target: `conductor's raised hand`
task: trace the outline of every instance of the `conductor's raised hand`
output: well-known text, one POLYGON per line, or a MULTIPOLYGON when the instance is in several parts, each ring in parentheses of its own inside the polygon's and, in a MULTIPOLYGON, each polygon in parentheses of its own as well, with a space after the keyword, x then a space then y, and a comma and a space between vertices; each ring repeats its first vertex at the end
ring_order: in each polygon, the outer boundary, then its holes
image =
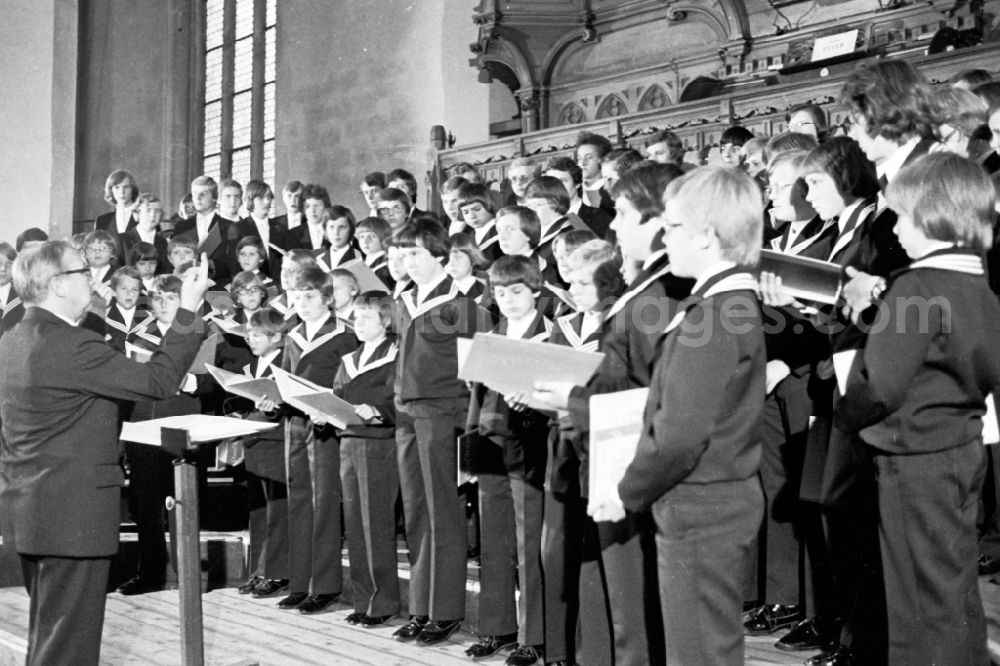
POLYGON ((208 270, 209 266, 207 255, 203 253, 198 263, 184 274, 182 281, 180 300, 181 307, 187 310, 194 311, 198 308, 209 286, 208 270))

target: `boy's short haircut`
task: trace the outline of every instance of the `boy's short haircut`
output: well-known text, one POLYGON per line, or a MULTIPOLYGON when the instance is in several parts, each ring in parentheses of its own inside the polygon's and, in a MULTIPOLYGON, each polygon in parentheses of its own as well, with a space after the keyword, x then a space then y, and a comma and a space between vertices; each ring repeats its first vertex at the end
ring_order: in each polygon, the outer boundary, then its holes
POLYGON ((227 179, 223 179, 219 185, 220 190, 228 188, 235 188, 239 190, 242 198, 243 192, 243 186, 237 181, 228 177, 227 179))
POLYGON ((816 139, 811 135, 802 133, 786 131, 778 134, 769 139, 762 152, 762 156, 764 164, 769 164, 772 159, 779 153, 790 150, 802 150, 811 151, 819 145, 816 139))
POLYGON ((387 185, 386 175, 382 172, 378 171, 368 172, 364 177, 363 183, 370 187, 378 187, 383 190, 387 185))
POLYGON ((465 178, 468 182, 477 183, 481 183, 483 180, 481 173, 469 162, 460 162, 448 168, 447 173, 450 177, 460 177, 465 178))
POLYGON ((492 264, 488 271, 491 288, 511 286, 517 284, 524 284, 535 293, 542 288, 543 281, 537 260, 531 257, 517 255, 515 256, 501 256, 492 264))
POLYGON ((356 296, 360 291, 360 285, 357 277, 349 270, 341 268, 335 268, 330 272, 331 280, 344 280, 350 283, 353 287, 353 292, 356 296))
POLYGON ((333 283, 331 275, 321 269, 317 266, 310 266, 304 268, 297 272, 294 283, 294 289, 301 291, 314 290, 319 290, 324 301, 329 302, 332 300, 333 283))
POLYGON ((151 291, 157 293, 172 293, 180 295, 183 282, 179 276, 167 274, 157 276, 154 280, 151 291))
POLYGON ((236 248, 236 254, 239 254, 241 250, 247 247, 253 247, 257 249, 261 258, 265 260, 267 259, 267 254, 264 247, 263 242, 258 236, 248 235, 241 238, 238 242, 236 248))
POLYGON ((829 139, 809 152, 803 160, 802 169, 803 175, 820 172, 830 176, 841 194, 851 197, 869 198, 876 196, 880 189, 876 172, 874 167, 856 141, 848 137, 838 136, 829 139))
POLYGON ((440 191, 441 195, 459 191, 461 187, 470 182, 463 177, 459 176, 452 176, 445 181, 441 186, 440 191))
POLYGON ((313 267, 318 266, 315 256, 308 250, 300 248, 296 248, 287 251, 283 261, 283 266, 292 266, 299 270, 309 267, 313 267))
POLYGON ((401 168, 396 168, 389 172, 386 177, 388 183, 396 180, 400 180, 404 182, 408 189, 408 193, 415 206, 417 197, 417 182, 413 174, 406 170, 401 168))
POLYGON ((911 218, 914 224, 928 239, 953 243, 980 253, 991 247, 996 191, 989 175, 978 165, 968 159, 949 152, 942 151, 927 154, 901 169, 886 188, 886 201, 891 208, 911 218))
POLYGON ((552 157, 546 160, 541 169, 543 173, 550 170, 555 170, 565 172, 569 174, 574 184, 578 186, 582 183, 582 170, 579 166, 576 161, 568 157, 563 156, 561 157, 552 157))
POLYGON ((48 234, 40 228, 34 227, 25 230, 18 235, 15 242, 16 251, 19 252, 23 249, 25 244, 31 242, 44 242, 48 241, 48 234))
POLYGON ((247 324, 247 329, 259 331, 270 337, 277 335, 283 335, 286 331, 286 323, 283 315, 273 308, 268 307, 264 307, 251 314, 247 324))
POLYGON ((588 268, 592 269, 603 263, 616 260, 617 252, 612 244, 600 239, 595 238, 584 243, 572 251, 567 259, 567 267, 570 272, 588 268))
MULTIPOLYGON (((640 152, 632 148, 621 148, 610 151, 603 159, 601 164, 611 164, 619 177, 625 173, 630 168, 644 159, 640 152)), ((680 157, 684 156, 682 151, 680 157)))
POLYGON ((546 199, 554 211, 560 215, 565 215, 569 208, 570 202, 570 196, 561 180, 552 176, 543 175, 532 180, 525 189, 525 199, 537 198, 546 199))
POLYGON ((192 181, 191 186, 192 192, 195 187, 209 187, 214 200, 218 199, 219 188, 217 182, 211 177, 207 175, 200 175, 192 181))
POLYGON ((775 169, 785 165, 790 165, 794 167, 799 175, 804 175, 803 167, 805 159, 810 151, 799 149, 794 149, 781 152, 775 155, 767 166, 767 169, 769 173, 775 169))
POLYGON ((263 282, 259 275, 251 271, 240 271, 233 279, 231 285, 231 292, 235 293, 243 289, 247 289, 255 286, 264 289, 263 282))
POLYGON ((367 291, 358 295, 355 300, 354 305, 355 309, 372 309, 378 311, 381 322, 387 329, 391 328, 395 318, 395 306, 394 299, 390 296, 381 291, 367 291))
POLYGON ((4 257, 10 261, 14 261, 16 259, 17 253, 13 246, 6 242, 0 240, 0 256, 4 257))
POLYGON ((462 232, 451 235, 449 238, 450 252, 460 251, 469 258, 470 262, 475 269, 483 269, 490 263, 486 258, 482 251, 476 243, 473 235, 469 233, 462 232))
POLYGON ((603 158, 613 147, 611 141, 605 137, 601 135, 589 132, 580 132, 577 137, 576 145, 574 151, 574 156, 579 148, 584 145, 592 145, 597 149, 599 158, 603 158))
POLYGON ((809 114, 812 120, 817 133, 818 140, 821 142, 825 140, 828 134, 829 129, 829 125, 826 112, 819 105, 808 103, 800 103, 792 106, 785 115, 785 122, 790 122, 792 116, 800 112, 805 112, 809 114))
POLYGON ((460 208, 476 203, 480 204, 492 214, 494 208, 490 189, 485 184, 479 183, 468 182, 462 185, 458 192, 458 199, 460 208))
POLYGON ((292 180, 287 183, 283 189, 283 194, 286 192, 293 194, 296 202, 296 207, 300 210, 302 209, 304 201, 302 197, 302 192, 304 188, 304 184, 297 180, 292 180))
POLYGON ((557 235, 552 242, 554 249, 557 244, 562 246, 566 251, 569 254, 590 241, 598 239, 598 236, 592 231, 588 229, 574 229, 567 232, 557 235))
POLYGON ((115 258, 117 254, 117 244, 114 237, 107 230, 96 229, 87 233, 84 240, 84 249, 95 243, 99 243, 103 244, 110 249, 111 257, 115 258))
POLYGON ((936 128, 931 101, 931 89, 926 77, 910 64, 902 60, 891 59, 871 62, 854 70, 848 77, 840 93, 840 103, 865 120, 867 134, 872 138, 880 136, 900 144, 911 137, 930 138, 934 136, 936 128))
POLYGON ((133 266, 142 261, 159 261, 159 255, 156 247, 152 244, 140 240, 131 250, 130 256, 128 257, 129 265, 133 266))
MULTIPOLYGON (((658 130, 643 140, 643 147, 646 148, 659 143, 664 143, 667 147, 669 161, 679 164, 681 162, 686 151, 681 138, 675 133, 669 130, 658 130)), ((620 175, 622 170, 619 170, 620 175)))
POLYGON ((347 207, 339 205, 334 205, 327 208, 325 212, 326 218, 324 221, 324 227, 327 222, 338 219, 343 218, 347 220, 350 228, 350 233, 353 238, 356 228, 356 219, 352 211, 347 207))
POLYGON ((323 204, 325 209, 331 207, 331 201, 330 196, 326 188, 320 185, 310 184, 303 187, 301 198, 302 205, 308 199, 313 199, 320 200, 323 204))
POLYGON ((742 146, 753 137, 753 133, 741 126, 737 125, 733 125, 724 130, 719 141, 719 145, 731 144, 738 147, 742 146))
POLYGON ((497 213, 496 220, 505 215, 513 215, 517 217, 520 230, 528 239, 530 249, 536 249, 541 239, 541 225, 538 217, 534 210, 525 206, 519 206, 515 205, 502 208, 497 213))
POLYGON ((397 188, 388 187, 379 192, 379 203, 402 203, 408 212, 413 209, 413 203, 409 195, 405 192, 397 188))
POLYGON ((972 69, 962 70, 951 77, 947 83, 951 86, 955 86, 958 84, 965 84, 972 89, 984 83, 992 82, 993 78, 991 73, 984 69, 977 69, 972 69))
POLYGON ((196 241, 189 236, 183 234, 178 236, 172 236, 168 241, 168 255, 172 254, 175 249, 180 248, 188 248, 197 253, 197 246, 196 241))
POLYGON ((398 236, 396 245, 401 248, 423 247, 435 258, 447 258, 450 250, 446 231, 439 223, 426 219, 419 219, 404 228, 398 236))
POLYGON ((161 199, 154 194, 150 193, 141 193, 135 200, 136 208, 140 207, 145 204, 162 203, 161 199))
POLYGON ((742 266, 757 266, 761 249, 763 229, 763 202, 760 188, 752 177, 740 170, 722 167, 700 167, 669 183, 663 196, 667 208, 684 219, 675 221, 702 231, 712 231, 718 240, 722 258, 742 266))
POLYGON ((768 137, 759 137, 755 136, 744 144, 742 147, 744 154, 748 156, 754 153, 760 153, 762 154, 768 142, 768 137))
POLYGON ((644 224, 661 215, 663 211, 663 193, 669 183, 683 175, 681 168, 675 164, 645 163, 637 165, 621 176, 612 189, 611 196, 616 199, 623 196, 640 213, 640 224, 644 224))
POLYGON ((253 202, 256 197, 274 200, 274 194, 270 186, 262 180, 258 179, 253 179, 248 182, 244 191, 243 202, 245 207, 248 212, 253 212, 253 202))
POLYGON ((132 279, 139 283, 141 288, 142 283, 141 276, 135 268, 130 266, 124 266, 115 270, 111 278, 110 283, 112 289, 117 289, 122 279, 127 278, 132 279))
POLYGON ((375 234, 384 245, 385 240, 393 233, 391 227, 387 221, 379 217, 366 217, 359 221, 356 228, 356 232, 365 231, 369 231, 375 234))
POLYGON ((595 266, 592 278, 599 302, 612 304, 626 291, 627 286, 620 269, 621 262, 616 258, 601 263, 595 266))
POLYGON ((987 123, 988 119, 988 106, 982 98, 969 90, 951 87, 939 87, 934 90, 933 97, 933 102, 935 106, 935 114, 939 123, 945 123, 956 129, 965 137, 970 137, 978 128, 987 123))
POLYGON ((131 188, 129 203, 134 202, 139 195, 139 189, 134 177, 129 171, 122 169, 115 170, 107 177, 104 188, 104 200, 113 205, 117 204, 112 194, 112 188, 122 183, 128 183, 131 188))

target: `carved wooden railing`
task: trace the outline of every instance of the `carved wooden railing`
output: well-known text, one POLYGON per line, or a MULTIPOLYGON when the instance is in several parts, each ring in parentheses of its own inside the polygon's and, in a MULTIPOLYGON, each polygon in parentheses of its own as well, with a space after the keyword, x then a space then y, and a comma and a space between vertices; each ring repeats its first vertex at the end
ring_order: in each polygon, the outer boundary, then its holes
MULTIPOLYGON (((504 180, 511 160, 518 157, 533 157, 539 161, 571 151, 580 132, 586 131, 606 135, 616 146, 641 148, 644 136, 660 129, 669 129, 680 137, 688 150, 687 161, 697 164, 700 151, 717 146, 719 135, 731 124, 740 124, 758 135, 773 135, 786 129, 785 114, 790 107, 800 103, 816 103, 827 111, 832 127, 843 123, 846 110, 838 104, 839 93, 852 67, 844 67, 839 72, 811 81, 768 86, 762 80, 721 96, 613 118, 551 128, 507 138, 438 151, 430 184, 430 201, 437 201, 436 188, 441 172, 462 161, 474 164, 488 183, 498 183, 504 180)), ((919 52, 901 53, 894 56, 911 62, 934 83, 946 82, 955 72, 972 68, 984 68, 995 71, 1000 63, 1000 45, 989 44, 928 56, 919 52)))

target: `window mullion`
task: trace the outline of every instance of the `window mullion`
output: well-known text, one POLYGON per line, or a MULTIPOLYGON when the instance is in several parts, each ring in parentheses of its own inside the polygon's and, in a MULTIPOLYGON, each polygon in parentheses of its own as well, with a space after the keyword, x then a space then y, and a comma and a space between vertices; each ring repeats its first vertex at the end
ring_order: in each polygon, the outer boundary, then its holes
POLYGON ((264 111, 264 86, 266 9, 266 0, 256 0, 254 6, 253 51, 251 121, 251 174, 253 178, 262 178, 263 171, 264 111))
POLYGON ((224 178, 231 177, 232 172, 233 128, 233 105, 235 69, 235 35, 236 9, 235 0, 226 0, 224 7, 222 71, 222 123, 220 175, 224 178))

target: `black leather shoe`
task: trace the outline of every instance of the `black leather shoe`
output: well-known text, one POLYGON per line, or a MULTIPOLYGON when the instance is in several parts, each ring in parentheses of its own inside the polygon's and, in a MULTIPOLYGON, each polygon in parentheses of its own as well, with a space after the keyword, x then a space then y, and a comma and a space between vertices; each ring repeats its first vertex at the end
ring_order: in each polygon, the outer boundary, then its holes
POLYGON ((300 604, 297 608, 298 612, 304 614, 317 614, 327 612, 340 596, 339 592, 331 594, 319 594, 311 595, 300 604))
POLYGON ((394 639, 401 641, 407 641, 414 640, 421 632, 428 622, 427 616, 411 616, 409 621, 403 626, 396 630, 392 635, 394 639))
POLYGON ((510 654, 505 662, 505 666, 531 666, 535 664, 542 658, 541 651, 537 648, 532 646, 520 645, 510 654))
POLYGON ((288 579, 267 579, 261 581, 253 591, 252 598, 265 598, 270 597, 287 590, 289 583, 288 579))
POLYGON ((252 593, 259 584, 264 581, 263 576, 253 576, 237 588, 238 594, 244 595, 252 593))
POLYGON ((438 644, 448 639, 460 628, 462 620, 458 619, 455 620, 442 621, 432 620, 428 621, 416 638, 416 642, 422 645, 427 646, 438 644))
POLYGON ((843 646, 841 646, 832 651, 824 652, 805 661, 805 666, 853 666, 855 662, 851 649, 843 646))
POLYGON ((292 592, 276 604, 279 609, 288 610, 297 608, 300 604, 306 600, 309 596, 307 592, 292 592))
POLYGON ((508 635, 498 636, 481 636, 477 642, 465 650, 465 655, 474 660, 478 660, 490 657, 494 655, 502 650, 516 647, 517 643, 517 634, 513 633, 508 635))
POLYGON ((159 581, 150 581, 139 576, 135 576, 121 585, 117 590, 121 595, 130 596, 144 594, 152 592, 161 591, 165 588, 165 582, 159 581))
POLYGON ((356 611, 358 612, 353 612, 346 617, 346 622, 352 625, 356 625, 360 624, 362 620, 365 616, 365 612, 361 611, 356 611))
POLYGON ((382 625, 388 622, 394 615, 376 616, 365 615, 361 620, 360 623, 363 628, 370 628, 382 625))
POLYGON ((787 634, 775 644, 776 648, 786 651, 802 651, 826 649, 831 649, 830 641, 827 637, 831 633, 823 620, 819 618, 813 617, 800 622, 787 634))
POLYGON ((978 560, 978 573, 980 576, 989 575, 1000 573, 1000 559, 995 558, 985 554, 980 554, 978 560))
POLYGON ((776 604, 762 606, 748 614, 743 626, 746 634, 751 636, 766 635, 785 628, 791 627, 803 619, 801 610, 798 605, 787 605, 776 604))

